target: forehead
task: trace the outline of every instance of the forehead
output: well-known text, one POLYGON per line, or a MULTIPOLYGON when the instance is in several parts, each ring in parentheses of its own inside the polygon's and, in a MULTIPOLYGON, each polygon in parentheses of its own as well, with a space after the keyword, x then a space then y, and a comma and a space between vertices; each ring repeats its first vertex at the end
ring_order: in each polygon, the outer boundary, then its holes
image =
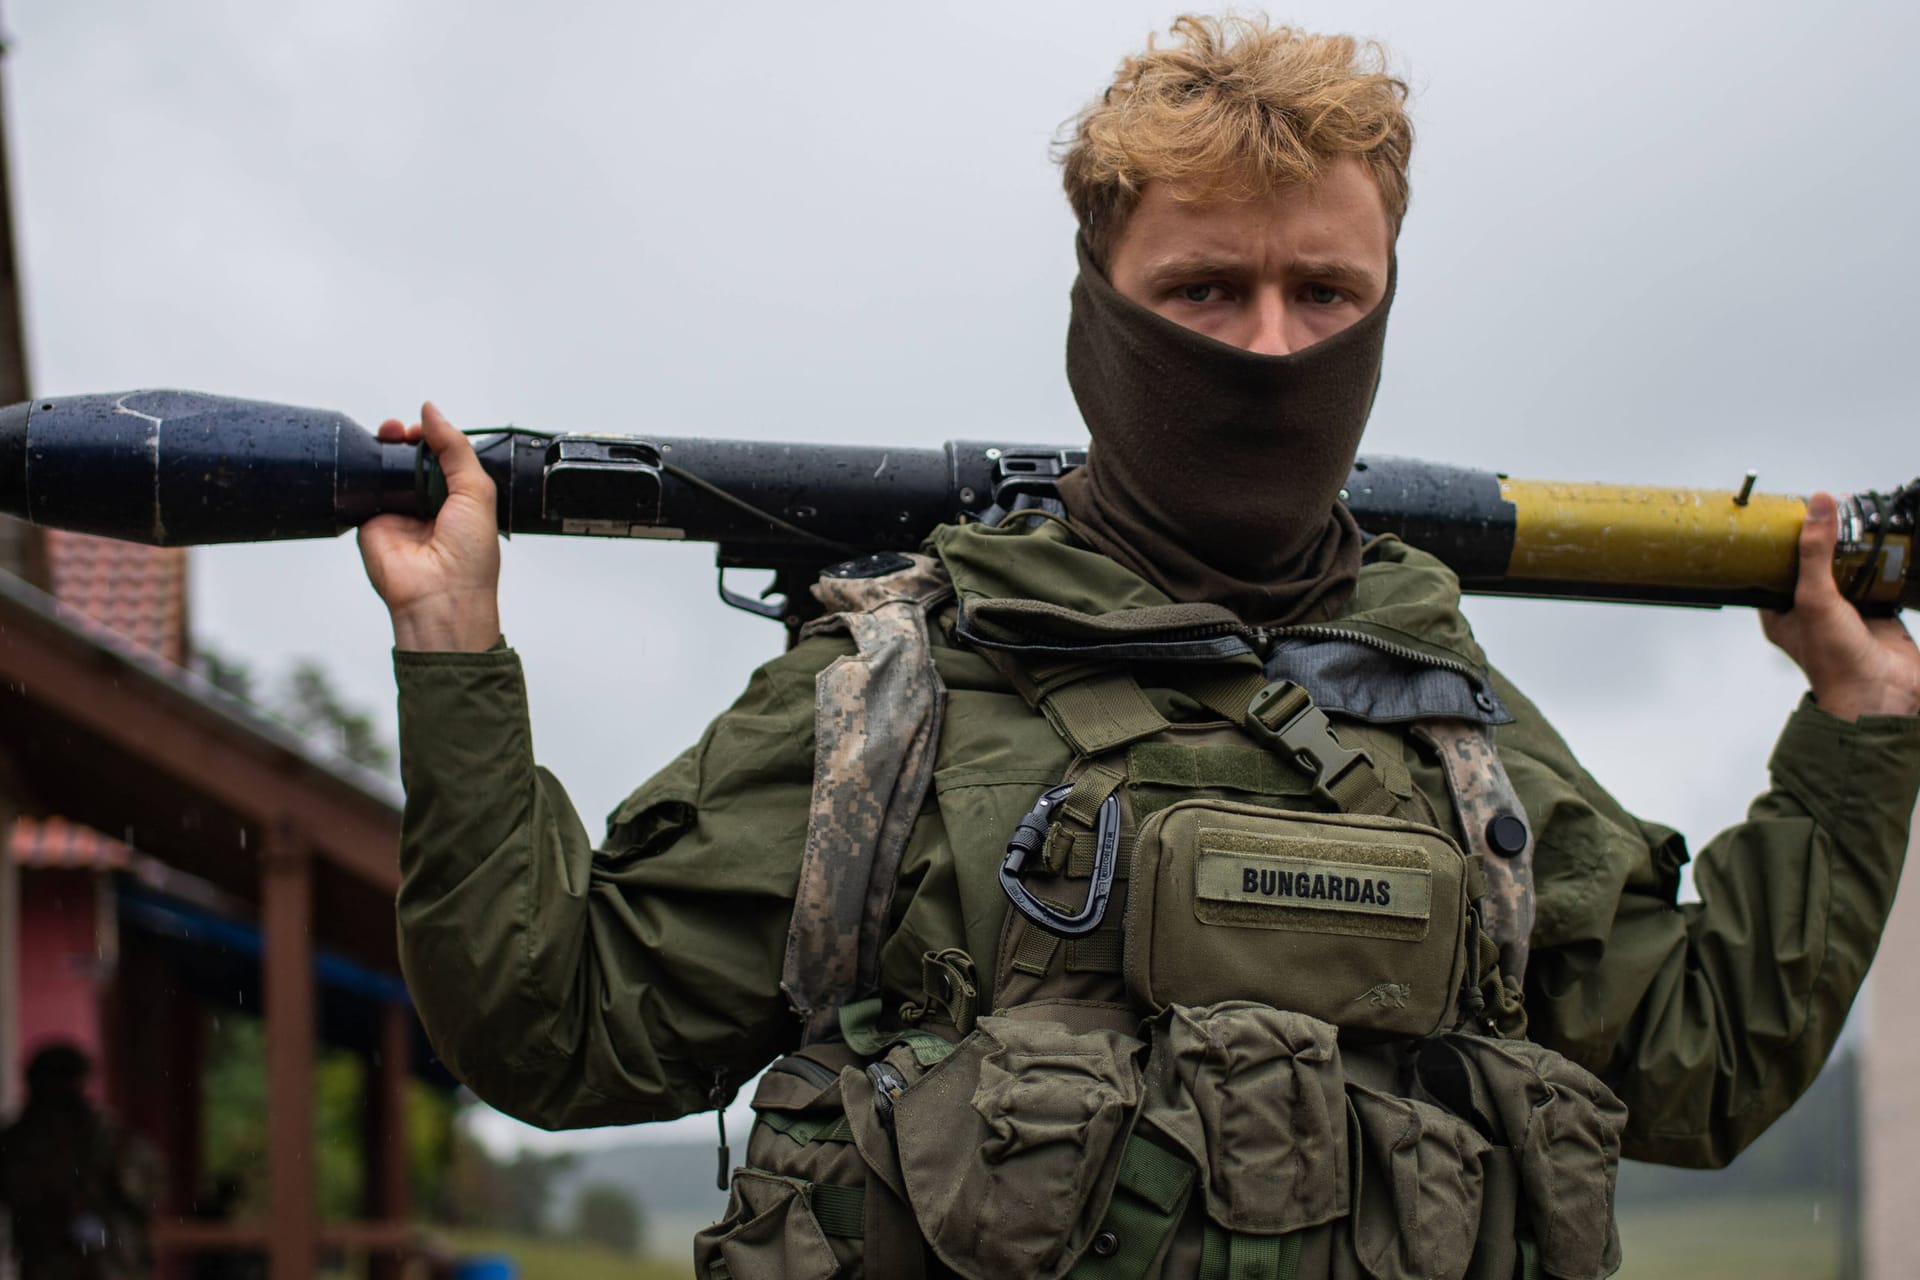
POLYGON ((1286 261, 1340 258, 1364 262, 1384 272, 1392 250, 1392 230, 1381 193, 1364 163, 1355 157, 1341 157, 1313 186, 1291 185, 1264 195, 1243 198, 1217 197, 1159 183, 1147 183, 1115 246, 1114 259, 1198 254, 1279 264, 1286 261))

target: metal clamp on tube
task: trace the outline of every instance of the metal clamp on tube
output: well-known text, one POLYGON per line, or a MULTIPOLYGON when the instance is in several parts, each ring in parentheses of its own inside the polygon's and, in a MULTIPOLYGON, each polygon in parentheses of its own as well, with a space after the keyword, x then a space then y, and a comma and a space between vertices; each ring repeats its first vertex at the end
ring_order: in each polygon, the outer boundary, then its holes
POLYGON ((1040 851, 1062 803, 1073 790, 1073 783, 1058 785, 1046 791, 1016 827, 998 878, 1015 909, 1039 928, 1062 938, 1080 937, 1097 930, 1104 918, 1117 866, 1120 820, 1118 794, 1109 794, 1100 806, 1095 831, 1095 854, 1090 887, 1085 902, 1079 910, 1069 915, 1044 903, 1027 890, 1021 879, 1029 859, 1040 851))

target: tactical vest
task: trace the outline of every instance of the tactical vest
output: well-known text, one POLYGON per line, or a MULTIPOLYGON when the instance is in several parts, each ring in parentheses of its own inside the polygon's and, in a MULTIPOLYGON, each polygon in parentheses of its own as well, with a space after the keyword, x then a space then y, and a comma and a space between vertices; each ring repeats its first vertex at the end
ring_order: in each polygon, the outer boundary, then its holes
POLYGON ((1174 605, 1093 616, 1030 600, 954 600, 937 561, 887 555, 836 566, 814 590, 829 612, 811 630, 849 633, 858 648, 817 679, 815 792, 782 981, 806 1042, 762 1075, 744 1166, 733 1170, 728 1214, 695 1242, 701 1280, 847 1276, 1118 1277, 1605 1277, 1619 1265, 1612 1200, 1624 1108, 1596 1078, 1525 1037, 1521 987, 1532 920, 1531 833, 1493 747, 1492 725, 1507 718, 1484 678, 1463 665, 1352 632, 1306 627, 1259 634, 1216 606, 1174 605), (876 965, 903 847, 929 789, 944 697, 930 655, 929 620, 988 659, 1072 750, 1073 765, 1008 832, 997 879, 1010 904, 997 955, 926 954, 918 998, 883 1008, 876 965), (1452 812, 1434 812, 1405 766, 1410 733, 1445 774, 1452 812), (1175 690, 1192 716, 1164 715, 1144 689, 1175 690), (993 1009, 981 1008, 978 963, 991 961, 993 1009))

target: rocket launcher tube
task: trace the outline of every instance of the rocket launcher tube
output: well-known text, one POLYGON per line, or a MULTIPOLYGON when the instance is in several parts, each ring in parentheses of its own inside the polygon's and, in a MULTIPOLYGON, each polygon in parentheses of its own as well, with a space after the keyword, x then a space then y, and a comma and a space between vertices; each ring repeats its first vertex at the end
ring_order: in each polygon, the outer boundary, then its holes
MULTIPOLYGON (((717 543, 720 566, 772 569, 787 602, 728 601, 792 623, 807 600, 805 585, 820 568, 862 552, 910 550, 939 522, 990 517, 1021 493, 1044 493, 1085 457, 1079 449, 957 441, 938 448, 892 448, 560 433, 506 428, 469 433, 499 493, 499 524, 504 532, 684 539, 717 543)), ((383 443, 338 413, 176 391, 42 399, 0 410, 0 511, 42 525, 161 545, 332 537, 381 512, 431 516, 445 496, 444 480, 430 453, 412 444, 383 443)), ((1491 472, 1389 457, 1362 457, 1342 494, 1364 530, 1394 533, 1440 557, 1472 592, 1698 605, 1784 606, 1791 600, 1804 500, 1779 495, 1515 479, 1491 472)), ((1920 566, 1914 557, 1920 481, 1901 490, 1843 497, 1835 574, 1844 592, 1868 612, 1920 605, 1920 566)))

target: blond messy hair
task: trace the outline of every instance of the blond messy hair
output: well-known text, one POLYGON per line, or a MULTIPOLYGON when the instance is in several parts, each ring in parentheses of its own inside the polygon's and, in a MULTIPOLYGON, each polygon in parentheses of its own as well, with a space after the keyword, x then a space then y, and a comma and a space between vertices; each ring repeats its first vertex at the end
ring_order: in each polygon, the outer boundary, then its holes
POLYGON ((1185 15, 1171 23, 1173 42, 1161 48, 1151 37, 1145 53, 1124 59, 1110 88, 1076 117, 1058 149, 1067 196, 1097 259, 1103 264, 1148 182, 1166 182, 1182 199, 1245 199, 1317 181, 1330 163, 1349 155, 1361 157, 1377 183, 1396 234, 1407 207, 1412 125, 1405 108, 1408 86, 1389 72, 1383 47, 1349 37, 1316 35, 1256 18, 1185 15))

